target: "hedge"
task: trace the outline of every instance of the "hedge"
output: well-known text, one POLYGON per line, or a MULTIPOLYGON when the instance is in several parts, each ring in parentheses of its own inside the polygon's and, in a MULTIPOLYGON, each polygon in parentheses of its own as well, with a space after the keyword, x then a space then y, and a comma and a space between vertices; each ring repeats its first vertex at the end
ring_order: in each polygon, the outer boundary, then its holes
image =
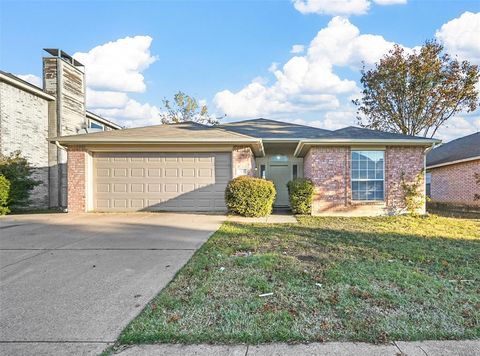
POLYGON ((289 195, 290 206, 294 214, 305 214, 303 215, 311 214, 312 204, 313 200, 314 186, 313 182, 309 179, 302 178, 298 178, 288 182, 287 186, 289 195))
POLYGON ((247 176, 240 176, 230 181, 227 186, 225 192, 225 200, 229 211, 243 216, 254 217, 266 216, 271 213, 276 194, 276 191, 273 182, 263 179, 247 176))
POLYGON ((10 191, 10 183, 8 179, 4 176, 0 174, 0 215, 4 215, 10 212, 8 206, 10 191))

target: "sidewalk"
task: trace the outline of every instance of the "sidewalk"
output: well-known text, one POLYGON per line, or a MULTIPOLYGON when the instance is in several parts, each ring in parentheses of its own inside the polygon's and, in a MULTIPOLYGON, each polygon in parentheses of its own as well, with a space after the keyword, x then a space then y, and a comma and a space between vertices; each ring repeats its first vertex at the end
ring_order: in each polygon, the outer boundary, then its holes
POLYGON ((118 354, 122 356, 147 356, 154 355, 187 356, 191 355, 200 356, 258 356, 262 355, 275 356, 301 356, 305 355, 352 356, 364 355, 373 356, 398 356, 402 355, 415 356, 466 355, 480 355, 480 340, 465 341, 439 341, 405 342, 399 341, 383 345, 376 345, 365 343, 337 342, 302 344, 291 345, 285 344, 267 344, 254 346, 240 345, 231 346, 223 345, 182 345, 166 344, 133 346, 125 349, 118 354))
POLYGON ((245 223, 258 223, 281 224, 297 224, 298 222, 294 215, 293 215, 289 209, 274 209, 274 211, 269 215, 265 217, 246 217, 235 215, 228 215, 227 221, 245 223))

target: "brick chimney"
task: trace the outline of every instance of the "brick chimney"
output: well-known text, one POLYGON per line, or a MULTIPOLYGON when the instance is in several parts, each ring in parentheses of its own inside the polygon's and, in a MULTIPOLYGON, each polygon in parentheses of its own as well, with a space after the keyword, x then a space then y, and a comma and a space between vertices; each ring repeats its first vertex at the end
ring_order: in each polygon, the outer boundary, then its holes
MULTIPOLYGON (((56 112, 49 115, 49 137, 72 135, 77 134, 79 130, 83 129, 86 124, 86 114, 85 81, 84 66, 72 57, 60 49, 44 49, 50 56, 43 58, 43 85, 44 91, 56 97, 56 112)), ((50 144, 49 149, 50 203, 51 207, 67 207, 67 155, 65 150, 61 149, 54 144, 50 144)))

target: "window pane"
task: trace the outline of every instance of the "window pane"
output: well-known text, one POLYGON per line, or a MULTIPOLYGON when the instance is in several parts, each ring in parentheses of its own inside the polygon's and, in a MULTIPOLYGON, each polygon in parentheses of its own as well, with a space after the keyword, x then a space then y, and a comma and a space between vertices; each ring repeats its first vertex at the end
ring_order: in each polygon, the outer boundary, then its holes
POLYGON ((351 177, 352 199, 355 200, 382 201, 384 198, 384 151, 352 151, 351 177))
POLYGON ((297 173, 298 175, 297 169, 298 169, 296 164, 295 163, 292 167, 292 171, 293 179, 296 179, 297 177, 297 173))

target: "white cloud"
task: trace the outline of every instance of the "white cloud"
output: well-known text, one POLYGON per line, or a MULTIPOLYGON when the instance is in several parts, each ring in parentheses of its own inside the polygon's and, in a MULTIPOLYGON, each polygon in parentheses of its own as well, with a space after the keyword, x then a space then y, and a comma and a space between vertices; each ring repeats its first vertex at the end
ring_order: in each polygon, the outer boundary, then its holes
POLYGON ((348 66, 355 69, 361 67, 362 61, 368 64, 373 64, 378 60, 393 47, 394 43, 387 41, 380 35, 364 34, 360 34, 359 29, 343 17, 335 17, 329 22, 327 27, 319 31, 311 43, 308 52, 309 56, 315 58, 326 58, 331 64, 339 66, 348 66))
POLYGON ((88 109, 99 115, 128 127, 140 126, 160 123, 159 108, 148 103, 142 103, 129 97, 128 92, 145 92, 146 86, 143 71, 158 59, 150 53, 150 47, 153 39, 149 36, 135 36, 127 37, 99 45, 84 53, 80 52, 74 54, 74 58, 85 65, 87 90, 86 95, 88 109))
MULTIPOLYGON (((447 121, 447 123, 438 130, 435 137, 441 139, 445 142, 449 141, 453 139, 471 134, 480 131, 480 116, 476 116, 468 120, 463 116, 455 116, 447 121)), ((476 115, 480 114, 477 111, 476 115)))
POLYGON ((88 87, 86 91, 87 105, 90 108, 115 108, 122 107, 126 105, 129 99, 127 94, 123 92, 107 91, 97 91, 89 88, 88 87))
POLYGON ((305 46, 303 45, 295 44, 297 45, 293 45, 290 51, 290 53, 295 54, 300 54, 304 52, 304 50, 305 46))
POLYGON ((293 0, 294 8, 303 14, 311 13, 333 15, 361 15, 368 12, 370 5, 370 1, 366 0, 293 0))
POLYGON ((393 46, 393 42, 388 42, 382 36, 366 35, 361 35, 358 29, 346 19, 341 17, 335 17, 329 23, 327 27, 321 30, 311 42, 304 56, 294 56, 280 68, 276 62, 270 66, 269 71, 273 73, 275 81, 270 85, 264 82, 253 81, 236 93, 226 90, 217 93, 214 98, 214 103, 219 111, 230 117, 242 118, 256 116, 267 116, 336 109, 340 106, 339 96, 350 96, 358 93, 358 88, 355 81, 340 78, 334 71, 334 66, 347 66, 353 68, 360 68, 362 61, 368 64, 374 63, 393 46))
POLYGON ((42 88, 42 82, 41 78, 33 74, 18 74, 17 77, 25 81, 38 87, 42 88))
POLYGON ((89 87, 97 89, 102 89, 129 92, 144 92, 146 88, 142 72, 150 66, 157 58, 150 53, 150 46, 153 39, 149 36, 136 36, 134 37, 127 37, 95 47, 86 53, 78 52, 74 54, 74 58, 81 62, 85 67, 87 80, 89 87))
POLYGON ((465 12, 461 16, 446 23, 436 32, 435 36, 445 47, 448 53, 452 55, 458 55, 459 58, 463 60, 468 60, 476 64, 480 64, 480 13, 465 12))
POLYGON ((92 110, 95 113, 106 118, 120 121, 128 127, 152 125, 161 123, 160 118, 160 109, 156 106, 145 103, 141 103, 133 99, 129 99, 124 106, 113 108, 99 108, 92 110))
MULTIPOLYGON (((365 14, 369 11, 371 4, 371 0, 293 0, 293 4, 296 10, 304 14, 312 13, 330 15, 342 15, 346 16, 351 15, 361 15, 365 14)), ((408 0, 373 0, 374 3, 378 5, 385 5, 406 4, 408 0)))

